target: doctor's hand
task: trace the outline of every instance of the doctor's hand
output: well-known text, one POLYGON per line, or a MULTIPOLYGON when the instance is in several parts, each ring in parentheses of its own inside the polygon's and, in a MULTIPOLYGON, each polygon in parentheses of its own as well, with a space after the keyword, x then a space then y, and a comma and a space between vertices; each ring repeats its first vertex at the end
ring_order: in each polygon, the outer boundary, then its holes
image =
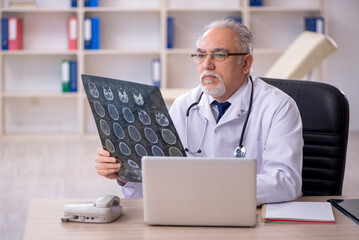
POLYGON ((126 183, 120 179, 116 172, 120 170, 121 166, 121 163, 117 162, 115 157, 110 157, 110 153, 104 149, 100 147, 97 151, 97 155, 95 157, 95 167, 97 171, 98 174, 105 177, 109 179, 117 179, 124 183, 126 183))

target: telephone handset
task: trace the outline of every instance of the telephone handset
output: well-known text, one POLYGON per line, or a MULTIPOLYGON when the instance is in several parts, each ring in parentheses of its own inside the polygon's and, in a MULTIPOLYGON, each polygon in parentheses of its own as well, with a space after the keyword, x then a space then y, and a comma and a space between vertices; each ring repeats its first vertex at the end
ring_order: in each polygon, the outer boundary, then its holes
POLYGON ((61 218, 63 222, 71 221, 74 222, 99 223, 104 223, 111 222, 117 219, 121 215, 122 211, 122 207, 120 204, 120 197, 113 195, 108 195, 97 198, 95 202, 82 202, 66 204, 64 207, 64 213, 61 218))

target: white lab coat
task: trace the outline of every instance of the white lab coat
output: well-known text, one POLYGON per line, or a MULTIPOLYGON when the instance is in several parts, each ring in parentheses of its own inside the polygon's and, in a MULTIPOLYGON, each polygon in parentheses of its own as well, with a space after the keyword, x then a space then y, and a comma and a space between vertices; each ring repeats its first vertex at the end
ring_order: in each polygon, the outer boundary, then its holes
MULTIPOLYGON (((257 206, 263 203, 287 201, 295 199, 301 195, 302 177, 301 179, 303 142, 302 135, 302 124, 299 111, 293 99, 278 89, 266 83, 259 78, 253 77, 254 87, 253 104, 244 137, 243 144, 246 149, 246 158, 253 158, 257 160, 257 206)), ((188 108, 192 103, 197 101, 202 90, 198 87, 177 98, 170 109, 170 114, 183 145, 194 152, 198 149, 204 130, 205 119, 209 120, 200 154, 196 153, 187 153, 188 156, 209 157, 233 157, 233 151, 238 145, 244 122, 248 111, 251 88, 251 84, 249 80, 228 100, 231 105, 217 124, 216 119, 218 112, 211 104, 213 98, 205 94, 197 106, 193 107, 189 115, 188 136, 188 146, 185 146, 185 115, 188 108)), ((140 183, 127 183, 123 190, 124 197, 142 197, 142 187, 140 183)), ((237 183, 232 183, 234 188, 237 183)))

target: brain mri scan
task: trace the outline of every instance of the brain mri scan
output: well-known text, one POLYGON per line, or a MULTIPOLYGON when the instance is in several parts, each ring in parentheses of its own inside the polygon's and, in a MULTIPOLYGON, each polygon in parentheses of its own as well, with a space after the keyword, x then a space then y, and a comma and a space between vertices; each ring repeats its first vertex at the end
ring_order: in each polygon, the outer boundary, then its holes
POLYGON ((133 95, 134 100, 137 105, 142 106, 144 105, 144 99, 140 91, 136 90, 134 90, 133 95))
POLYGON ((103 91, 104 95, 107 100, 113 100, 114 98, 114 97, 113 93, 111 89, 108 85, 104 85, 103 87, 103 91))
POLYGON ((127 103, 129 100, 126 90, 122 88, 118 88, 120 89, 117 89, 119 98, 122 103, 127 103))
POLYGON ((122 163, 121 169, 117 172, 121 179, 132 182, 142 182, 141 158, 145 156, 186 156, 185 152, 174 127, 160 92, 157 87, 126 81, 86 75, 82 75, 85 90, 103 147, 109 151, 112 156, 122 163))
POLYGON ((88 87, 89 91, 92 96, 92 97, 97 98, 99 97, 99 92, 96 86, 93 82, 89 82, 88 87))

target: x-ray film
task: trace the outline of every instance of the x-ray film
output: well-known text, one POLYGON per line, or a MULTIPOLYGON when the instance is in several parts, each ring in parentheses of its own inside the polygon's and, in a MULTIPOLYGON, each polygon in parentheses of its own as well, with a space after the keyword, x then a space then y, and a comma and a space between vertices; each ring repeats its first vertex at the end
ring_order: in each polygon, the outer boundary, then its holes
POLYGON ((121 170, 117 172, 120 178, 127 182, 142 182, 141 161, 142 156, 186 156, 185 152, 168 112, 162 97, 160 91, 157 87, 126 81, 95 76, 86 75, 82 75, 83 84, 96 124, 102 144, 103 148, 107 150, 122 163, 121 170))

